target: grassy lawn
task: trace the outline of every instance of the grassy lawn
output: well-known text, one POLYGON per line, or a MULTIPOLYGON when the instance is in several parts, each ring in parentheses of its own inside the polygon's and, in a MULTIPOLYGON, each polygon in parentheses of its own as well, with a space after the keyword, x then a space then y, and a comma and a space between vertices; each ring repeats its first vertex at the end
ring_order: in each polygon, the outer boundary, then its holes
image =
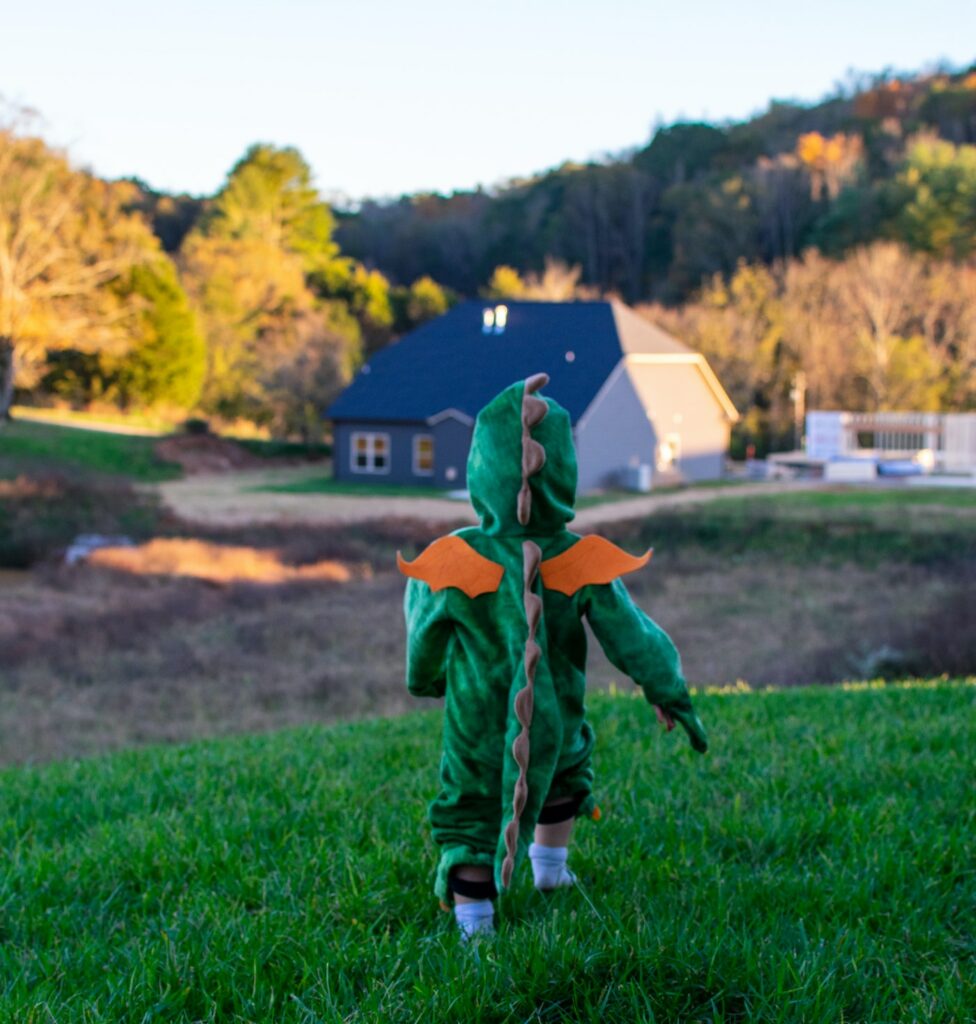
MULTIPOLYGON (((284 493, 337 494, 391 497, 446 497, 449 492, 432 487, 397 485, 379 483, 338 481, 325 472, 311 477, 286 484, 278 484, 254 489, 258 491, 284 493)), ((576 503, 577 510, 611 502, 620 502, 650 496, 636 492, 614 489, 579 496, 576 503)), ((733 480, 720 480, 696 484, 695 488, 734 488, 741 481, 733 480)), ((669 494, 688 489, 678 486, 655 488, 652 495, 669 494)))
POLYGON ((102 425, 111 425, 138 433, 144 432, 148 433, 165 434, 173 430, 176 424, 173 419, 166 419, 147 413, 134 412, 124 413, 107 409, 96 412, 80 410, 26 406, 14 406, 11 411, 15 419, 50 423, 54 424, 98 427, 102 425))
POLYGON ((777 495, 762 500, 772 501, 783 505, 830 510, 841 509, 876 509, 901 508, 907 506, 938 506, 946 508, 976 509, 976 487, 966 487, 882 486, 870 487, 840 486, 827 490, 815 490, 777 495))
POLYGON ((324 471, 309 477, 285 483, 262 486, 248 489, 255 492, 305 494, 324 494, 383 497, 388 498, 410 497, 445 498, 448 492, 431 486, 413 486, 353 481, 339 481, 334 479, 329 472, 324 471))
POLYGON ((228 436, 227 440, 231 440, 252 454, 263 458, 274 459, 278 458, 299 459, 322 459, 329 458, 332 453, 332 445, 327 443, 307 444, 298 441, 246 438, 228 436))
POLYGON ((581 825, 572 861, 583 885, 546 899, 532 891, 525 867, 501 907, 499 937, 475 950, 462 948, 430 891, 433 856, 424 810, 436 787, 439 713, 139 751, 0 773, 0 833, 6 857, 0 885, 0 1019, 22 1022, 261 1021, 790 1021, 967 1021, 976 1005, 976 801, 970 753, 976 746, 976 690, 972 682, 907 688, 813 689, 700 697, 699 709, 711 731, 713 751, 699 759, 677 735, 662 736, 648 707, 629 696, 592 696, 601 823, 581 825))
POLYGON ((182 474, 178 466, 158 460, 154 452, 157 437, 124 434, 20 420, 0 426, 0 477, 11 477, 40 469, 95 472, 149 482, 177 478, 182 474))

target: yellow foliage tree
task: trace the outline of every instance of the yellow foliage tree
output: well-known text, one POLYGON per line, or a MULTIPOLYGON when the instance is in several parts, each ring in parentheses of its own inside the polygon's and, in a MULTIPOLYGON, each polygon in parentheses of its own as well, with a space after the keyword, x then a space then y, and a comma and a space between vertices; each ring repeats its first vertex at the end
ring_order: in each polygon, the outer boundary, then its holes
POLYGON ((122 300, 105 286, 137 263, 160 258, 158 244, 141 216, 127 211, 128 186, 108 183, 72 168, 64 156, 51 150, 38 138, 20 136, 10 129, 0 130, 0 421, 8 416, 16 381, 27 381, 49 350, 68 347, 86 351, 125 348, 139 304, 122 300))
POLYGON ((519 273, 516 269, 508 265, 499 265, 494 270, 488 284, 482 291, 483 297, 490 299, 516 299, 525 296, 526 286, 519 273))

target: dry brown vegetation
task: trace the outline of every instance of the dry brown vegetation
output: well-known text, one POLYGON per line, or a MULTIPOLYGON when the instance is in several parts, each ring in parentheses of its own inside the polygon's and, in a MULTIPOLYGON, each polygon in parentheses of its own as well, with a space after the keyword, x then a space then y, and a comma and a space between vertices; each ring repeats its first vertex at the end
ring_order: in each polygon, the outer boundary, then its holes
MULTIPOLYGON (((297 568, 325 562, 360 567, 349 582, 304 579, 271 585, 229 581, 221 586, 195 579, 161 575, 140 576, 92 565, 71 569, 49 566, 0 579, 0 761, 15 762, 91 753, 142 743, 269 729, 291 724, 397 712, 428 704, 409 697, 403 686, 402 578, 392 570, 395 549, 412 554, 444 528, 420 522, 391 521, 352 528, 271 528, 211 532, 205 541, 254 550, 274 565, 297 568)), ((889 558, 872 565, 826 558, 803 563, 763 549, 737 554, 663 534, 653 564, 630 583, 635 597, 677 640, 689 679, 698 685, 748 680, 752 685, 822 682, 912 669, 899 652, 915 651, 927 671, 956 671, 976 656, 966 645, 974 582, 959 565, 889 558)), ((627 685, 594 647, 591 659, 591 686, 627 685)), ((613 536, 636 549, 638 530, 621 525, 613 536)), ((197 540, 179 545, 183 550, 214 550, 197 540)))
POLYGON ((156 454, 164 462, 177 464, 186 474, 225 472, 262 467, 263 461, 232 441, 210 434, 184 434, 165 438, 155 445, 156 454))
POLYGON ((284 563, 278 550, 263 550, 250 546, 218 544, 191 538, 158 538, 142 545, 127 547, 107 547, 94 551, 87 561, 94 566, 137 575, 154 575, 188 577, 223 584, 237 583, 276 584, 305 581, 328 581, 344 583, 353 578, 354 569, 345 563, 333 560, 323 560, 304 565, 291 565, 284 563))

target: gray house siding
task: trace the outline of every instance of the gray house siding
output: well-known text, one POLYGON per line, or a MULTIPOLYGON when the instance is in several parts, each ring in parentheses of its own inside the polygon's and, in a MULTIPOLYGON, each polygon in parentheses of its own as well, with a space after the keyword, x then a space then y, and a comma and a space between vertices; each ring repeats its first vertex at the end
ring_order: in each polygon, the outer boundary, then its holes
POLYGON ((347 482, 370 482, 452 489, 465 487, 465 469, 472 428, 454 419, 445 419, 433 426, 423 423, 394 423, 379 421, 339 422, 334 425, 334 473, 336 479, 347 482), (389 438, 389 472, 358 471, 353 467, 352 446, 353 435, 361 432, 384 434, 389 438), (432 474, 417 474, 414 469, 414 439, 419 436, 431 436, 434 442, 434 465, 432 474), (451 480, 450 468, 455 470, 455 477, 451 480))
POLYGON ((628 374, 652 424, 657 446, 674 434, 678 440, 680 453, 674 468, 678 478, 691 482, 721 478, 724 470, 724 457, 728 447, 730 428, 729 421, 698 368, 693 363, 641 363, 632 361, 628 365, 628 374))
POLYGON ((624 471, 629 465, 654 464, 655 438, 647 414, 623 363, 608 379, 606 387, 601 390, 576 426, 575 433, 579 471, 579 492, 622 485, 624 471))

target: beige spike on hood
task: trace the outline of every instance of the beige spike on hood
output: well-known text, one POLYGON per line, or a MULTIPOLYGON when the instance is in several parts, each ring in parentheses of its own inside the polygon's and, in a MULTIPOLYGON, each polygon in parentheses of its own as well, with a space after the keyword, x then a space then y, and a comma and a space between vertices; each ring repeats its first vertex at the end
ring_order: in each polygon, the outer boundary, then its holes
POLYGON ((534 392, 539 390, 549 382, 549 376, 543 372, 527 378, 524 385, 521 414, 522 426, 522 481, 517 500, 517 518, 519 523, 524 526, 528 524, 531 517, 531 508, 532 498, 529 478, 539 472, 545 464, 546 454, 542 445, 531 437, 530 430, 543 420, 548 411, 548 405, 541 399, 534 396, 534 392))

